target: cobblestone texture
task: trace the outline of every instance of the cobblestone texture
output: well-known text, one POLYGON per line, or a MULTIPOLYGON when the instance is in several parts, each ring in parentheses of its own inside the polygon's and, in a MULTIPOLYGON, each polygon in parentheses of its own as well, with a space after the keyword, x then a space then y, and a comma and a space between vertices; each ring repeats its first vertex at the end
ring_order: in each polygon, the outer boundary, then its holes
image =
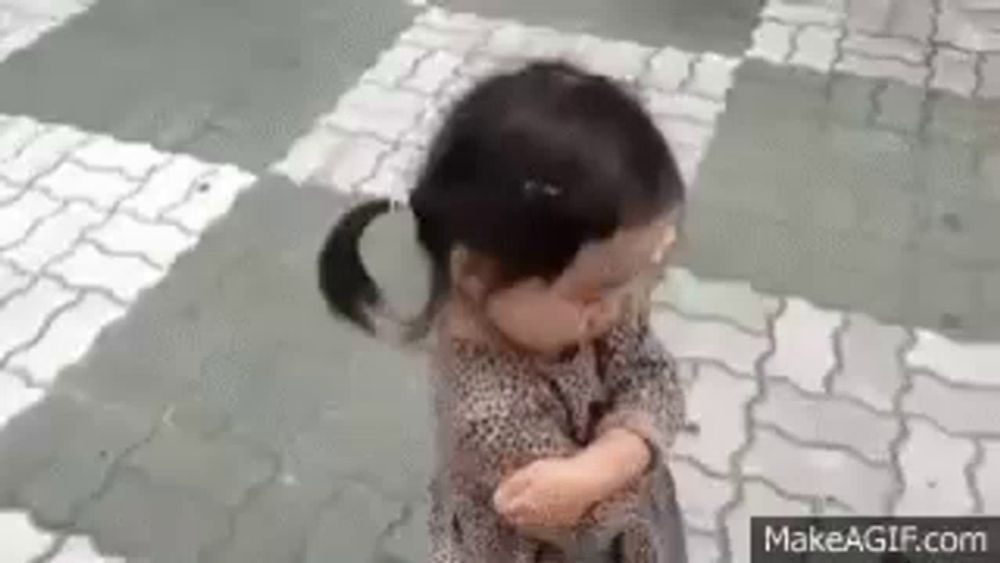
POLYGON ((909 434, 900 453, 900 462, 905 489, 894 509, 897 514, 916 515, 938 514, 943 515, 970 514, 976 505, 966 475, 966 469, 974 461, 975 447, 971 441, 948 436, 931 424, 920 420, 912 420, 908 422, 909 434))

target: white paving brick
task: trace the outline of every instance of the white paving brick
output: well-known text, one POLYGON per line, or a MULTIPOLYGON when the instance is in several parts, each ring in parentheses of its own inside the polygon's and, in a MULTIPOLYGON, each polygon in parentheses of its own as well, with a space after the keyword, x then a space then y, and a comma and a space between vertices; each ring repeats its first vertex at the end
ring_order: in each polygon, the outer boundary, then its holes
POLYGON ((926 60, 928 48, 908 40, 891 37, 873 36, 862 33, 849 32, 844 39, 842 46, 846 52, 869 58, 894 58, 916 65, 923 65, 926 60))
POLYGON ((27 191, 19 198, 0 208, 0 247, 6 247, 22 239, 29 228, 43 218, 50 215, 60 207, 59 203, 37 192, 27 191))
POLYGON ((659 90, 648 90, 643 97, 649 111, 655 115, 682 117, 688 118, 704 122, 708 124, 714 123, 719 115, 725 110, 725 103, 685 93, 663 91, 659 90))
POLYGON ((719 361, 738 373, 751 374, 755 372, 755 364, 768 349, 767 338, 751 335, 722 322, 694 321, 688 320, 670 311, 658 311, 653 314, 652 323, 654 330, 672 353, 679 359, 711 359, 719 361))
POLYGON ((105 218, 105 214, 98 211, 86 204, 75 202, 69 204, 64 210, 42 223, 26 240, 3 255, 25 270, 38 271, 48 262, 70 249, 87 228, 98 224, 105 218))
POLYGON ((791 25, 773 20, 765 20, 755 30, 753 36, 753 45, 748 53, 749 57, 765 60, 777 64, 784 64, 792 54, 793 38, 796 31, 791 25))
POLYGON ((776 350, 765 364, 766 375, 785 377, 804 390, 815 392, 824 392, 824 379, 836 365, 836 359, 834 347, 834 333, 842 322, 841 314, 834 312, 821 310, 801 299, 792 298, 788 300, 786 309, 775 324, 775 332, 776 350))
POLYGON ((14 417, 28 409, 42 399, 44 395, 41 390, 27 387, 22 381, 13 375, 0 370, 0 431, 4 428, 14 417))
POLYGON ((350 143, 352 138, 345 134, 335 132, 331 130, 318 127, 296 141, 284 159, 272 167, 273 171, 286 176, 298 185, 309 182, 313 177, 327 162, 331 154, 337 147, 350 143))
POLYGON ((688 119, 669 116, 655 116, 654 119, 659 129, 671 146, 684 146, 700 150, 704 150, 709 144, 714 135, 714 126, 693 121, 688 119))
POLYGON ((977 488, 983 500, 983 514, 1000 514, 1000 442, 994 442, 983 443, 984 457, 974 476, 977 488))
POLYGON ((181 155, 173 158, 155 173, 138 192, 121 202, 120 209, 131 212, 148 219, 156 219, 162 213, 183 201, 192 186, 206 179, 213 170, 211 166, 185 155, 181 155))
POLYGON ((923 87, 929 74, 929 68, 922 65, 913 65, 890 59, 871 59, 851 54, 846 54, 836 65, 834 70, 871 78, 883 78, 894 79, 916 87, 923 87))
POLYGON ((67 539, 55 556, 48 563, 126 563, 126 559, 114 557, 114 558, 102 556, 96 549, 90 539, 82 536, 75 536, 67 539))
POLYGON ((704 148, 693 147, 682 145, 676 145, 671 147, 682 178, 686 186, 695 186, 695 185, 700 164, 704 156, 704 148))
POLYGON ((14 158, 0 163, 0 174, 17 183, 26 184, 47 171, 68 155, 70 151, 88 139, 88 135, 74 128, 66 126, 57 126, 47 130, 14 158))
POLYGON ((642 84, 663 90, 670 91, 678 90, 685 81, 691 76, 695 59, 693 55, 670 47, 666 47, 658 52, 651 61, 648 73, 641 80, 642 84))
POLYGON ((948 91, 966 97, 970 97, 976 87, 976 57, 970 53, 946 47, 939 47, 933 61, 933 74, 931 84, 932 88, 948 91))
POLYGON ((789 500, 781 496, 771 487, 765 484, 756 482, 749 482, 744 485, 744 493, 741 503, 728 516, 726 520, 726 531, 730 541, 732 556, 732 563, 750 563, 750 517, 762 517, 771 516, 778 517, 805 516, 810 514, 810 508, 808 504, 789 500))
POLYGON ((700 562, 713 563, 720 560, 721 554, 718 538, 712 535, 697 533, 688 533, 686 540, 686 544, 688 560, 694 562, 700 562))
POLYGON ((935 37, 937 41, 953 45, 962 49, 978 52, 1000 51, 1000 34, 983 29, 978 23, 960 11, 953 8, 950 3, 946 2, 937 20, 937 32, 935 37))
POLYGON ((17 354, 10 359, 10 366, 30 374, 34 383, 46 387, 52 385, 61 369, 77 361, 87 352, 102 329, 125 313, 124 309, 99 294, 86 294, 79 303, 59 314, 39 342, 26 351, 17 354))
POLYGON ((899 353, 910 338, 901 327, 883 325, 865 314, 850 314, 848 328, 840 334, 840 346, 842 365, 834 377, 832 391, 837 395, 855 398, 876 409, 886 412, 892 411, 896 395, 905 383, 905 375, 899 353))
POLYGON ((3 534, 3 541, 0 541, 0 561, 7 563, 29 563, 46 552, 51 546, 54 540, 52 535, 37 528, 24 513, 6 512, 0 512, 0 528, 3 534))
POLYGON ((85 147, 74 153, 73 158, 93 167, 108 168, 117 170, 133 178, 140 179, 147 175, 156 167, 161 165, 169 158, 167 154, 160 152, 145 144, 131 143, 123 143, 106 136, 102 136, 95 139, 85 147))
POLYGON ((874 0, 858 1, 850 0, 844 2, 847 9, 848 27, 873 34, 885 34, 888 30, 892 17, 894 0, 874 0))
POLYGON ((977 93, 979 97, 987 99, 1000 99, 1000 52, 984 56, 981 73, 984 79, 977 93))
POLYGON ((955 342, 942 335, 927 331, 918 331, 918 340, 916 345, 907 355, 907 362, 911 367, 927 369, 955 382, 960 383, 1000 386, 1000 344, 970 344, 955 342))
POLYGON ((51 281, 41 279, 25 292, 18 295, 9 301, 0 311, 0 317, 4 322, 0 324, 0 358, 34 338, 42 329, 45 322, 52 313, 75 298, 75 294, 51 281))
POLYGON ((444 51, 437 51, 419 62, 412 75, 402 83, 406 86, 427 94, 433 94, 441 91, 446 84, 455 77, 458 68, 462 63, 462 58, 452 53, 444 51))
POLYGON ((755 439, 744 460, 743 469, 744 475, 764 478, 791 493, 820 498, 832 497, 846 504, 857 512, 867 514, 880 514, 893 490, 893 476, 889 466, 872 466, 845 452, 825 448, 800 446, 765 428, 757 428, 755 439))
POLYGON ((397 139, 414 126, 428 102, 428 98, 408 91, 387 89, 375 84, 361 84, 342 97, 333 113, 323 119, 325 123, 352 133, 371 133, 387 139, 397 139))
POLYGON ((232 166, 228 165, 222 167, 205 183, 193 192, 185 202, 166 213, 164 217, 175 221, 194 231, 202 231, 214 221, 227 213, 234 203, 239 193, 253 184, 255 177, 232 166))
POLYGON ((439 50, 447 50, 459 54, 465 54, 477 47, 483 40, 482 34, 475 31, 456 29, 447 29, 418 25, 407 30, 400 36, 399 41, 405 44, 410 44, 428 49, 439 50))
POLYGON ((924 44, 930 41, 932 34, 937 10, 934 4, 938 0, 896 0, 888 29, 890 36, 904 37, 924 44))
POLYGON ((61 276, 74 286, 100 287, 108 290, 118 298, 127 301, 132 301, 140 291, 153 285, 162 277, 163 272, 153 268, 137 258, 108 256, 89 244, 84 244, 77 247, 73 253, 51 267, 51 271, 61 276))
POLYGON ((655 50, 633 42, 621 41, 611 41, 587 35, 579 38, 574 54, 574 60, 578 61, 589 71, 608 76, 621 80, 630 80, 635 79, 642 75, 650 58, 655 50))
POLYGON ((120 214, 113 217, 104 225, 89 235, 89 240, 95 240, 110 250, 121 253, 141 253, 163 268, 168 268, 182 252, 193 246, 198 241, 172 225, 141 222, 129 216, 120 214))
POLYGON ((694 458, 717 473, 729 473, 729 459, 748 439, 745 416, 747 405, 757 392, 757 384, 754 380, 734 377, 718 367, 706 364, 699 367, 698 376, 692 388, 687 394, 688 419, 697 427, 697 433, 683 433, 678 436, 674 451, 694 458))
POLYGON ((716 520, 724 506, 732 500, 735 495, 735 486, 732 481, 711 477, 693 465, 683 460, 671 461, 671 471, 676 484, 678 499, 687 526, 702 530, 716 530, 716 520))
POLYGON ((974 506, 964 470, 972 461, 975 454, 974 444, 970 441, 947 436, 927 422, 911 419, 908 422, 910 433, 901 449, 899 462, 902 468, 905 490, 896 507, 895 512, 902 515, 966 515, 972 512, 974 506))
POLYGON ((764 18, 771 18, 783 22, 794 24, 821 24, 829 26, 837 25, 844 19, 844 0, 824 0, 808 2, 800 2, 784 0, 770 0, 763 11, 764 18))
POLYGON ((493 21, 482 18, 474 14, 452 12, 436 7, 432 7, 417 16, 415 23, 436 28, 459 30, 484 33, 489 31, 496 25, 493 21))
POLYGON ((25 189, 7 181, 0 177, 0 207, 12 201, 21 195, 25 190, 25 189))
POLYGON ((726 57, 712 53, 704 53, 695 65, 693 77, 690 87, 693 92, 715 99, 723 100, 732 84, 734 71, 739 64, 739 60, 726 57))
POLYGON ((0 301, 4 300, 16 292, 26 287, 30 282, 30 278, 16 271, 7 265, 0 263, 0 301))
POLYGON ((76 163, 69 161, 61 164, 51 173, 41 179, 38 183, 56 198, 80 198, 88 200, 100 209, 109 209, 129 195, 138 188, 140 182, 112 172, 91 169, 83 167, 76 163))
POLYGON ((412 73, 420 60, 432 52, 427 49, 411 45, 399 44, 381 54, 376 64, 362 75, 362 80, 375 82, 387 86, 395 86, 412 73))
POLYGON ((710 281, 697 278, 686 269, 671 268, 664 281, 655 288, 653 295, 654 301, 667 303, 684 313, 701 317, 724 318, 749 330, 763 334, 767 331, 769 318, 778 312, 779 300, 756 293, 747 283, 710 281))
POLYGON ((322 167, 312 176, 312 180, 343 192, 352 192, 356 186, 373 175, 383 155, 391 150, 390 146, 371 138, 363 137, 345 137, 342 142, 335 144, 331 149, 322 167))
POLYGON ((957 388, 949 386, 938 379, 921 374, 913 376, 912 386, 903 399, 903 410, 908 413, 918 414, 928 416, 950 432, 969 435, 1000 435, 1000 386, 993 390, 978 388, 957 388))
POLYGON ((10 159, 44 131, 45 127, 44 125, 32 119, 21 116, 17 116, 6 122, 0 132, 0 163, 10 159))
POLYGON ((497 28, 483 47, 483 51, 496 58, 505 59, 521 60, 539 58, 563 58, 568 57, 574 52, 581 37, 577 35, 559 33, 547 28, 532 27, 514 23, 509 23, 497 28))
POLYGON ((816 26, 808 26, 800 31, 797 40, 797 48, 790 59, 791 64, 808 68, 825 73, 830 71, 837 57, 838 45, 842 32, 838 30, 816 26))
POLYGON ((57 26, 59 22, 47 16, 41 16, 29 13, 4 11, 0 15, 6 16, 0 19, 0 63, 14 52, 25 48, 35 42, 43 35, 57 26))

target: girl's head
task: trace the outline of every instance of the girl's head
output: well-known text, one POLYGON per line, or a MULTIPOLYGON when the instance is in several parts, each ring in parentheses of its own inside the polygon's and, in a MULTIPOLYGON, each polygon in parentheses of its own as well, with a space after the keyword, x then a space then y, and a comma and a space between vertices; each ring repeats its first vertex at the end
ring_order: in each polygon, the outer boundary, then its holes
MULTIPOLYGON (((418 239, 431 264, 431 297, 418 325, 423 327, 451 298, 472 306, 494 328, 516 344, 540 352, 551 352, 601 333, 615 321, 628 287, 652 266, 674 238, 676 213, 684 199, 683 182, 666 142, 639 102, 609 80, 562 63, 546 62, 485 80, 456 104, 431 147, 409 204, 416 219, 418 239)), ((356 208, 341 219, 326 244, 320 262, 321 289, 332 309, 371 331, 371 308, 380 304, 380 293, 362 266, 357 247, 361 233, 372 219, 389 208, 388 202, 373 202, 356 208)))

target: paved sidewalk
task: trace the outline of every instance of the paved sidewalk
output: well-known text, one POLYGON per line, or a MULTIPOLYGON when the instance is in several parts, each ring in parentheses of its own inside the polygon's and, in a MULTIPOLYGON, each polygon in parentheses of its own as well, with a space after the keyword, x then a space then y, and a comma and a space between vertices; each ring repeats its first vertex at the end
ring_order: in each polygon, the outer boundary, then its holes
MULTIPOLYGON (((760 9, 742 0, 635 2, 634 12, 595 2, 499 7, 468 0, 425 10, 381 1, 345 22, 332 5, 302 0, 280 10, 266 3, 154 3, 0 2, 0 124, 0 562, 422 562, 431 444, 423 362, 419 356, 370 341, 329 318, 315 290, 315 253, 336 216, 360 198, 386 195, 403 201, 426 146, 449 103, 483 75, 535 56, 561 56, 632 83, 675 148, 692 193, 684 251, 655 295, 654 327, 680 361, 691 421, 672 458, 687 522, 693 562, 746 562, 749 516, 774 514, 995 514, 1000 512, 1000 207, 1000 7, 981 0, 771 1, 760 9), (43 6, 45 26, 27 22, 25 6, 43 6), (177 83, 146 68, 150 61, 179 73, 177 83), (89 64, 87 49, 121 55, 89 64), (96 80, 66 70, 88 64, 96 80), (182 29, 196 47, 174 47, 182 29), (309 12, 330 29, 302 24, 309 12), (130 42, 140 28, 156 39, 130 42)), ((394 301, 413 308, 425 289, 406 213, 382 219, 365 241, 366 258, 394 301)))

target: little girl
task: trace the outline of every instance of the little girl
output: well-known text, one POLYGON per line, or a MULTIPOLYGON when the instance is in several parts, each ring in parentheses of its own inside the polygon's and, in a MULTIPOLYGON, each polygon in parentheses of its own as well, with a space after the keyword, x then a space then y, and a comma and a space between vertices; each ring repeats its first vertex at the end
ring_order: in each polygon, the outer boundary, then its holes
MULTIPOLYGON (((684 188, 668 145, 639 103, 609 80, 558 62, 537 62, 520 71, 489 78, 458 102, 433 143, 410 201, 419 241, 431 264, 431 297, 411 336, 434 329, 433 363, 438 429, 438 470, 432 488, 432 562, 505 563, 600 561, 677 563, 685 560, 682 527, 665 458, 683 419, 683 401, 672 363, 648 327, 644 297, 675 237, 684 188)), ((362 265, 357 246, 364 228, 390 204, 382 200, 358 206, 339 221, 320 258, 320 286, 332 310, 374 333, 382 296, 362 265)))

